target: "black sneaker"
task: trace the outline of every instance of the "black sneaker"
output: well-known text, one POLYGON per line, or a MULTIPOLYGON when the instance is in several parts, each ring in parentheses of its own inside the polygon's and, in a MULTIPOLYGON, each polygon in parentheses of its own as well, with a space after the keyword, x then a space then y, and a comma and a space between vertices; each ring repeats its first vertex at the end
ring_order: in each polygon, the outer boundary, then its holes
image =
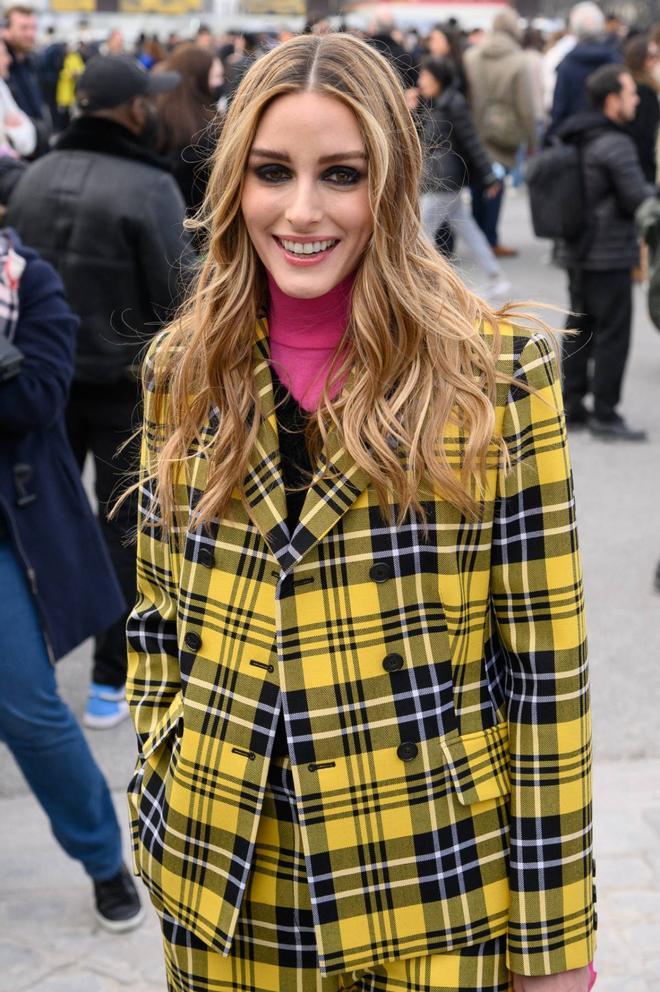
POLYGON ((124 932, 135 928, 141 924, 145 914, 135 884, 126 866, 122 865, 120 873, 105 881, 94 881, 94 887, 96 911, 95 915, 99 923, 106 929, 112 932, 124 932))
POLYGON ((566 427, 570 430, 577 430, 586 429, 589 425, 591 416, 590 412, 583 404, 573 407, 567 406, 565 412, 566 427))
POLYGON ((611 418, 603 419, 596 416, 592 416, 589 421, 589 427, 592 434, 597 437, 604 440, 636 442, 644 442, 648 440, 648 436, 645 430, 631 428, 620 415, 614 414, 611 418))
POLYGON ((655 571, 654 580, 654 587, 657 592, 660 592, 660 563, 659 561, 655 571))

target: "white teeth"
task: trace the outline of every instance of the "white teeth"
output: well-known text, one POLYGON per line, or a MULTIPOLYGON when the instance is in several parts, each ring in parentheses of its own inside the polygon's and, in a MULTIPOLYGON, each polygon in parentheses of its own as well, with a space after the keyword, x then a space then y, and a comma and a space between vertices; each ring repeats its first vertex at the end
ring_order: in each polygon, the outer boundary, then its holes
POLYGON ((287 251, 296 254, 310 255, 324 251, 334 246, 337 242, 336 240, 327 240, 314 242, 304 243, 293 241, 286 239, 281 239, 282 244, 287 251))

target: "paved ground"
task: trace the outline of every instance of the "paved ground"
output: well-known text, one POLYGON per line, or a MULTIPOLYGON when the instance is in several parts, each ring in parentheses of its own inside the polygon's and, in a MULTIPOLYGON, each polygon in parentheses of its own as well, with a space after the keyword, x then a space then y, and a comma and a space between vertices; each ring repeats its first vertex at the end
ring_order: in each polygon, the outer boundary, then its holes
MULTIPOLYGON (((660 379, 660 336, 651 327, 639 292, 634 341, 624 405, 629 419, 650 429, 651 442, 642 446, 609 446, 578 435, 572 445, 588 600, 595 732, 597 847, 600 930, 598 992, 658 992, 660 988, 660 739, 658 715, 660 704, 660 597, 652 591, 652 576, 660 550, 660 405, 657 398, 660 379)), ((47 823, 27 791, 6 750, 0 750, 0 992, 161 992, 165 989, 157 928, 152 914, 139 932, 118 938, 96 930, 92 919, 90 887, 81 869, 62 855, 50 835, 47 823)), ((505 264, 516 296, 565 305, 563 275, 543 262, 547 246, 532 239, 523 194, 509 197, 505 223, 506 240, 521 249, 520 257, 505 264)), ((90 734, 91 744, 115 792, 118 811, 124 823, 123 789, 133 765, 133 734, 126 723, 114 732, 90 734)), ((89 668, 89 646, 84 646, 58 669, 63 695, 78 714, 82 712, 89 668)))

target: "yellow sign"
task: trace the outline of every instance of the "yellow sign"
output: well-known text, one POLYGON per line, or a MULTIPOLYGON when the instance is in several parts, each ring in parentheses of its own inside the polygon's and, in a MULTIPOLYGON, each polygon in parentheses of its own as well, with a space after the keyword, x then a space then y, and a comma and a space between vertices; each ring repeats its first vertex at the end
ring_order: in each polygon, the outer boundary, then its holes
POLYGON ((92 13, 96 12, 97 8, 96 0, 50 0, 49 9, 54 12, 77 12, 92 13))
POLYGON ((178 15, 204 10, 203 0, 119 0, 117 10, 121 13, 152 13, 178 15))
POLYGON ((294 16, 305 15, 306 11, 306 4, 305 0, 243 0, 240 5, 241 13, 256 15, 273 14, 283 16, 294 16))
POLYGON ((70 12, 93 13, 99 12, 135 14, 155 13, 160 14, 182 15, 204 10, 204 0, 50 0, 49 9, 54 12, 70 12))

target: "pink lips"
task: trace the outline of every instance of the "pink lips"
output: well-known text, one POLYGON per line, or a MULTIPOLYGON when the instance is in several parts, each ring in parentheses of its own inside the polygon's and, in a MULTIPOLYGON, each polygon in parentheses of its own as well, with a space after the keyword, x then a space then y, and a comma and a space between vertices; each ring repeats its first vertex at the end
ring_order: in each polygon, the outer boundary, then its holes
MULTIPOLYGON (((275 242, 288 263, 300 267, 307 267, 319 264, 336 248, 339 242, 326 250, 313 255, 297 255, 287 250, 278 237, 274 236, 275 242)), ((312 239, 315 240, 325 240, 323 239, 312 239)))

